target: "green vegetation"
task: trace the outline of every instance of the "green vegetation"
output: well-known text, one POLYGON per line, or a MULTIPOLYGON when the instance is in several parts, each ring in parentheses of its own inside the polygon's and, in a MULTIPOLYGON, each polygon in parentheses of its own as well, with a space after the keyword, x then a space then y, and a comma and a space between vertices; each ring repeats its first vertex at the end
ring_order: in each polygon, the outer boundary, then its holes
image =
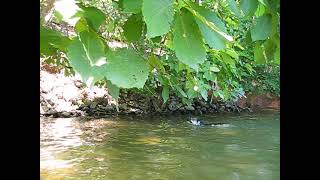
MULTIPOLYGON (((41 57, 48 62, 64 68, 66 76, 76 72, 81 75, 82 79, 88 86, 97 85, 107 86, 113 97, 117 100, 120 88, 135 89, 162 99, 164 103, 173 95, 181 98, 183 102, 187 104, 198 98, 202 98, 207 101, 214 99, 225 101, 233 101, 244 95, 246 91, 263 93, 270 92, 280 96, 279 82, 280 48, 280 0, 206 0, 201 1, 181 0, 108 0, 78 1, 73 4, 77 9, 71 16, 59 9, 53 7, 54 0, 41 1, 40 48, 41 57), (127 47, 115 48, 109 45, 114 42, 120 42, 127 47)), ((72 5, 72 1, 67 3, 72 5)))

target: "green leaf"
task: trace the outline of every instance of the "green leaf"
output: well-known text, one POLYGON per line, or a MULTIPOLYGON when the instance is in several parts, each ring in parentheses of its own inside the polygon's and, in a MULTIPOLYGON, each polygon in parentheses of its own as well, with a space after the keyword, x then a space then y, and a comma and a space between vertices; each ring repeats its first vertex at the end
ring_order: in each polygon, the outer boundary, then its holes
POLYGON ((246 68, 249 72, 251 75, 254 71, 255 73, 255 71, 250 64, 246 63, 245 66, 246 68))
POLYGON ((220 70, 216 65, 212 65, 209 69, 210 71, 215 72, 219 72, 220 70))
POLYGON ((155 56, 156 55, 151 55, 148 60, 149 64, 151 67, 151 69, 155 69, 154 68, 161 72, 165 72, 165 69, 160 59, 155 56))
POLYGON ((160 43, 162 39, 162 37, 160 36, 156 36, 158 37, 151 38, 152 42, 155 43, 160 43))
POLYGON ((85 18, 80 18, 76 24, 75 25, 75 30, 79 33, 83 31, 89 31, 89 24, 88 26, 87 22, 85 18))
POLYGON ((266 0, 258 0, 262 5, 267 6, 267 4, 266 0))
POLYGON ((256 24, 254 24, 251 30, 251 35, 252 41, 263 40, 267 39, 271 34, 272 28, 272 16, 269 14, 265 14, 265 15, 258 17, 256 21, 256 24))
POLYGON ((198 27, 194 20, 192 15, 187 9, 183 8, 182 8, 180 13, 182 13, 175 16, 175 25, 174 30, 173 47, 175 51, 176 55, 179 60, 187 65, 192 68, 196 70, 198 69, 198 64, 202 63, 205 61, 206 55, 206 51, 203 44, 201 37, 201 35, 198 27))
POLYGON ((251 44, 252 43, 251 32, 249 29, 246 33, 245 38, 245 43, 247 44, 251 44))
POLYGON ((82 43, 88 59, 89 59, 91 67, 92 66, 100 66, 104 64, 106 64, 105 50, 105 46, 104 43, 95 32, 91 31, 82 31, 79 35, 80 40, 82 43))
POLYGON ((77 38, 72 41, 68 48, 67 56, 70 63, 70 64, 76 72, 80 74, 81 77, 83 82, 85 82, 87 86, 91 86, 93 84, 97 81, 103 78, 103 75, 100 74, 100 68, 102 67, 92 67, 89 60, 83 45, 80 40, 77 38))
POLYGON ((95 30, 95 31, 99 31, 100 26, 105 22, 106 16, 102 11, 94 7, 86 7, 80 4, 77 5, 83 10, 76 16, 84 17, 87 21, 89 26, 95 30))
POLYGON ((109 32, 113 32, 115 29, 115 24, 111 19, 108 23, 107 25, 106 23, 106 30, 109 32))
POLYGON ((142 5, 143 1, 144 0, 121 0, 120 3, 121 8, 122 6, 123 12, 129 13, 133 13, 135 14, 140 12, 141 10, 142 5))
POLYGON ((268 40, 264 42, 264 50, 266 58, 266 60, 270 61, 274 59, 274 54, 276 50, 276 45, 272 39, 268 39, 268 40))
POLYGON ((226 49, 226 51, 225 52, 230 56, 236 60, 239 60, 239 55, 232 49, 226 49))
POLYGON ((279 16, 275 14, 273 14, 272 17, 272 28, 271 35, 274 36, 278 34, 279 34, 278 25, 279 27, 279 16))
POLYGON ((174 11, 173 6, 174 8, 173 0, 143 0, 142 11, 143 16, 145 21, 147 25, 147 37, 150 38, 163 35, 169 32, 171 22, 173 21, 174 11))
POLYGON ((162 93, 162 97, 165 104, 169 98, 169 86, 163 86, 162 93))
POLYGON ((124 33, 124 35, 128 41, 129 42, 134 42, 138 41, 141 37, 142 33, 142 24, 143 26, 142 18, 141 14, 133 14, 133 15, 129 17, 127 21, 125 23, 123 27, 124 33))
MULTIPOLYGON (((198 18, 195 18, 196 22, 198 25, 200 30, 208 45, 212 48, 219 50, 223 49, 227 46, 225 45, 227 41, 223 36, 222 36, 214 30, 209 27, 209 26, 198 18)), ((218 17, 215 13, 205 8, 194 3, 190 2, 191 7, 206 19, 207 23, 213 23, 220 31, 225 32, 226 32, 226 28, 224 24, 218 17)))
POLYGON ((108 62, 105 74, 108 80, 109 80, 115 85, 122 88, 132 88, 134 87, 139 88, 143 87, 148 77, 149 72, 148 70, 148 66, 145 60, 140 56, 130 49, 122 48, 123 49, 118 49, 114 51, 109 51, 107 54, 107 58, 108 62))
POLYGON ((227 63, 225 64, 234 65, 235 64, 234 60, 227 54, 223 52, 221 54, 223 62, 227 63))
POLYGON ((205 88, 201 88, 200 93, 203 98, 203 100, 204 98, 206 102, 207 101, 208 93, 208 92, 205 88))
POLYGON ((225 39, 229 41, 233 41, 233 37, 227 34, 224 26, 223 23, 221 24, 218 19, 213 17, 211 13, 204 13, 199 6, 194 3, 190 2, 189 1, 189 6, 185 7, 194 15, 194 17, 198 19, 212 30, 216 32, 220 35, 224 37, 225 39), (208 20, 206 18, 207 16, 208 20), (210 22, 211 21, 213 22, 210 22))
POLYGON ((174 50, 173 47, 173 40, 168 38, 169 39, 166 39, 164 44, 165 44, 166 47, 172 50, 174 50))
POLYGON ((204 17, 206 21, 213 23, 219 30, 226 33, 227 31, 226 27, 224 23, 217 15, 217 14, 209 9, 204 8, 203 6, 199 6, 199 5, 193 2, 188 2, 188 3, 192 9, 196 11, 200 15, 204 17))
POLYGON ((42 26, 40 26, 40 53, 46 55, 52 55, 55 51, 55 49, 58 49, 62 51, 66 51, 68 46, 71 42, 71 40, 67 37, 63 35, 59 32, 42 26))
POLYGON ((224 96, 224 92, 222 90, 218 90, 213 93, 213 94, 215 97, 219 97, 224 100, 225 98, 224 96))
POLYGON ((216 75, 217 74, 213 73, 213 71, 205 71, 203 76, 205 79, 213 81, 216 80, 216 75))
POLYGON ((264 64, 266 61, 266 59, 264 53, 264 47, 258 43, 257 43, 254 48, 254 59, 256 63, 260 64, 264 64))
POLYGON ((54 16, 55 18, 57 23, 61 23, 63 20, 63 16, 59 11, 55 10, 54 11, 54 16))
POLYGON ((274 55, 274 61, 276 64, 280 64, 280 47, 277 47, 275 52, 274 55))
MULTIPOLYGON (((274 0, 263 0, 264 4, 269 10, 270 11, 274 13, 276 12, 277 6, 277 2, 274 0)), ((258 0, 260 1, 262 0, 258 0)))
POLYGON ((120 88, 115 85, 110 82, 112 81, 107 80, 106 82, 108 90, 108 92, 112 97, 113 98, 116 100, 118 100, 120 92, 120 88))
POLYGON ((236 1, 234 0, 228 0, 229 4, 229 7, 232 12, 238 17, 240 17, 240 12, 236 1))
POLYGON ((175 86, 176 90, 184 97, 186 97, 184 98, 188 97, 186 93, 178 86, 175 86))
POLYGON ((246 16, 251 16, 256 12, 258 5, 259 4, 257 0, 241 0, 240 5, 240 7, 243 12, 246 16))
POLYGON ((264 5, 260 4, 259 3, 257 10, 256 9, 255 16, 257 17, 261 16, 265 13, 266 9, 264 5))
POLYGON ((187 95, 189 99, 192 99, 198 96, 199 93, 196 91, 194 91, 193 86, 191 88, 187 90, 187 95))

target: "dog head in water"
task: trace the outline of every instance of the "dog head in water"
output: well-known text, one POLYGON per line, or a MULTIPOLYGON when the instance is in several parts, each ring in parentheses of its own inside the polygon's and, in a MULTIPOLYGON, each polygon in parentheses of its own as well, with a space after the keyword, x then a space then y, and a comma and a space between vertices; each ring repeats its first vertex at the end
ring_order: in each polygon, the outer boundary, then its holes
POLYGON ((190 123, 192 123, 194 125, 200 125, 201 123, 197 118, 191 117, 190 119, 190 123))

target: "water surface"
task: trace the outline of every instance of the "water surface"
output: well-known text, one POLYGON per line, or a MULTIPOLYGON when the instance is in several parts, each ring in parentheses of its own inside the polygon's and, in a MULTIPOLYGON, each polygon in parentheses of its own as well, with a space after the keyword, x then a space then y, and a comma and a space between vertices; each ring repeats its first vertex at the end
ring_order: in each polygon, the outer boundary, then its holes
POLYGON ((232 180, 275 180, 280 179, 280 124, 278 111, 268 111, 254 114, 224 114, 201 116, 200 118, 210 122, 223 122, 231 125, 227 127, 201 127, 192 125, 186 122, 189 116, 143 117, 120 117, 109 119, 97 119, 89 121, 81 119, 54 119, 42 118, 40 122, 41 126, 40 156, 41 162, 41 179, 108 179, 113 180, 118 179, 122 180, 133 179, 176 179, 191 180, 195 179, 232 180))

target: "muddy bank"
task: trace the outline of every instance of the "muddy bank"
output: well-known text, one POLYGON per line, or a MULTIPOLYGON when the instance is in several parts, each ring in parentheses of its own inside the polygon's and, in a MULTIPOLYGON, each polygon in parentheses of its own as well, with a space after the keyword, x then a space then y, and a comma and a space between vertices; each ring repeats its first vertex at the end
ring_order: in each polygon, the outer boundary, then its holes
POLYGON ((40 74, 40 116, 61 117, 91 116, 96 117, 103 117, 111 115, 120 115, 131 114, 135 115, 152 114, 170 114, 175 113, 200 115, 206 113, 231 112, 249 111, 250 112, 265 108, 280 109, 280 100, 278 97, 268 94, 263 95, 247 94, 247 98, 243 98, 236 102, 225 103, 216 101, 211 104, 202 100, 196 100, 190 105, 184 105, 178 97, 170 97, 167 103, 163 104, 161 100, 128 90, 121 90, 118 106, 117 104, 108 93, 107 88, 92 87, 92 88, 85 87, 78 76, 69 77, 65 77, 62 71, 48 65, 41 65, 40 74))

